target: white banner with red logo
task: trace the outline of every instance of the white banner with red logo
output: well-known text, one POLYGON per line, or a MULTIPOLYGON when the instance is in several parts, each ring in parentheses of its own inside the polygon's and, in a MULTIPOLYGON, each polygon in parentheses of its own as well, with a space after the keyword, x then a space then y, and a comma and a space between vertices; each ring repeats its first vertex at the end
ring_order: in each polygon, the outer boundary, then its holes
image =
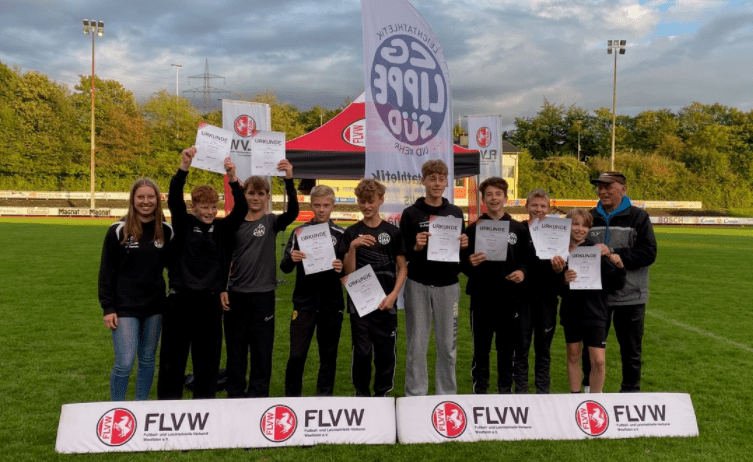
POLYGON ((443 52, 435 35, 427 23, 407 0, 362 0, 362 13, 364 56, 366 131, 368 135, 364 177, 382 182, 387 188, 383 213, 399 213, 424 193, 420 183, 421 167, 427 160, 442 159, 448 166, 448 186, 445 196, 452 202, 454 169, 453 161, 451 101, 449 75, 443 52))
POLYGON ((479 183, 490 177, 502 177, 501 117, 497 116, 468 116, 468 147, 479 151, 480 155, 480 166, 479 183))
POLYGON ((456 395, 397 398, 397 419, 398 439, 399 443, 438 443, 450 441, 515 440, 545 439, 550 440, 570 440, 590 438, 625 438, 649 436, 699 436, 694 409, 689 395, 672 393, 637 393, 633 394, 569 394, 547 395, 456 395))
POLYGON ((236 164, 238 177, 242 182, 251 175, 251 161, 252 139, 255 131, 271 131, 271 110, 269 104, 250 102, 222 99, 223 128, 233 132, 234 136, 231 147, 231 158, 236 164))
POLYGON ((319 444, 392 444, 396 443, 395 408, 394 398, 311 397, 300 398, 227 399, 207 400, 106 402, 63 405, 61 413, 55 451, 62 453, 119 452, 289 446, 305 446, 319 444))

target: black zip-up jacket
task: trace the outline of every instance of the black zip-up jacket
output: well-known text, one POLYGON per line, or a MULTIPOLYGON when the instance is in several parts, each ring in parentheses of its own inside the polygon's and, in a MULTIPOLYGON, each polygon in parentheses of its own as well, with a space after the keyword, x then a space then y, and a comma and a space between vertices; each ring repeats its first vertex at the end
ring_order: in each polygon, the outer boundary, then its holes
MULTIPOLYGON (((302 262, 293 262, 291 255, 293 250, 300 250, 297 241, 297 230, 307 226, 318 224, 313 220, 295 228, 291 234, 285 249, 279 268, 285 273, 290 273, 297 268, 295 285, 292 298, 294 310, 311 312, 328 311, 342 311, 344 307, 343 289, 340 279, 344 274, 331 270, 309 275, 305 274, 302 262)), ((342 261, 343 257, 342 253, 337 251, 345 230, 330 221, 329 226, 336 257, 342 261)))
MULTIPOLYGON (((560 288, 561 292, 560 319, 562 325, 590 325, 607 327, 607 297, 608 293, 622 288, 625 284, 626 269, 618 267, 611 262, 607 256, 601 256, 601 270, 602 290, 570 290, 569 284, 564 283, 564 271, 560 275, 560 288)), ((577 247, 594 246, 594 242, 588 238, 577 247)))
MULTIPOLYGON (((541 299, 554 298, 555 303, 560 290, 561 274, 556 273, 552 267, 551 260, 545 260, 539 259, 536 255, 535 248, 531 240, 530 244, 531 258, 528 265, 528 270, 524 283, 528 292, 533 296, 541 299)), ((527 220, 520 222, 527 227, 529 224, 527 220)), ((529 231, 529 240, 530 238, 530 229, 529 231)))
POLYGON ((215 219, 211 224, 206 224, 187 212, 186 204, 183 198, 183 190, 188 172, 179 169, 171 180, 168 199, 168 206, 171 212, 175 238, 172 261, 169 269, 170 289, 177 291, 183 290, 220 292, 225 290, 226 277, 222 270, 230 265, 224 261, 226 253, 224 249, 244 219, 248 209, 242 186, 239 182, 230 183, 235 204, 230 214, 223 219, 215 219))
MULTIPOLYGON (((470 225, 466 231, 469 243, 467 249, 461 250, 461 265, 463 272, 468 278, 466 289, 467 295, 484 295, 499 294, 499 297, 509 297, 519 299, 523 296, 523 287, 525 280, 521 283, 514 283, 505 279, 510 274, 519 269, 527 276, 531 259, 533 254, 530 235, 528 227, 513 219, 506 211, 499 221, 509 221, 510 225, 508 238, 507 257, 506 261, 485 261, 474 267, 470 263, 468 259, 475 251, 475 234, 478 221, 470 225)), ((483 214, 479 219, 493 220, 487 214, 483 214)))
POLYGON ((120 317, 145 317, 162 313, 165 305, 166 293, 163 272, 169 261, 169 253, 174 235, 172 227, 167 222, 163 223, 164 241, 154 240, 155 222, 142 223, 142 236, 137 242, 129 240, 126 244, 122 244, 124 221, 117 221, 110 226, 104 240, 98 280, 98 293, 100 303, 105 315, 116 313, 120 317))
MULTIPOLYGON (((460 263, 427 261, 427 250, 428 244, 420 251, 415 251, 416 236, 420 232, 429 232, 430 216, 436 216, 464 218, 462 210, 449 202, 446 198, 442 198, 442 206, 436 207, 426 204, 424 197, 420 197, 413 205, 408 207, 403 211, 400 221, 400 229, 404 240, 406 251, 406 259, 408 263, 408 278, 421 284, 442 287, 458 283, 458 276, 460 269, 460 263)), ((461 233, 465 233, 465 225, 463 221, 461 233)))

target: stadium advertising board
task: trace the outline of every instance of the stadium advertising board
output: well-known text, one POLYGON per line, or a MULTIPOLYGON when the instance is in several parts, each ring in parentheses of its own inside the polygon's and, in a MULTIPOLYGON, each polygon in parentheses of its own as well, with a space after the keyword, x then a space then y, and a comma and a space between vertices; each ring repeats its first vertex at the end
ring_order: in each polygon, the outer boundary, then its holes
POLYGON ((61 413, 55 450, 60 453, 81 453, 126 452, 250 447, 305 446, 320 444, 395 444, 396 438, 394 398, 329 398, 272 398, 256 399, 105 402, 63 405, 61 413))
POLYGON ((694 409, 689 395, 665 393, 639 393, 635 394, 485 395, 463 395, 398 398, 396 412, 399 443, 439 443, 451 441, 470 442, 488 440, 572 440, 590 438, 625 438, 649 436, 699 436, 694 409))

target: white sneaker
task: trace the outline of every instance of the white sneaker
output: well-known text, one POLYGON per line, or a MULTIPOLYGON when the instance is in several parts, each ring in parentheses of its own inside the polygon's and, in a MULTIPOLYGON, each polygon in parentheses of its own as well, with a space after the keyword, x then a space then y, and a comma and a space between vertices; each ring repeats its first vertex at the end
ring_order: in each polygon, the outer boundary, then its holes
POLYGON ((590 386, 584 386, 583 388, 583 392, 586 393, 590 393, 590 386))

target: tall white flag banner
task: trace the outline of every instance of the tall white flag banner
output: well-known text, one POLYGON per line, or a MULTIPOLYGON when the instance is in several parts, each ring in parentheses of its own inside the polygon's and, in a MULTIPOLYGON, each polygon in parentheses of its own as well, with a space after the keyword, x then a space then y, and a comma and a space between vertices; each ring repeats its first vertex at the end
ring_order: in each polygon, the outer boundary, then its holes
POLYGON ((398 213, 424 193, 420 183, 421 167, 427 160, 442 159, 448 166, 448 187, 444 195, 452 202, 454 173, 453 158, 451 103, 448 69, 442 50, 431 28, 407 0, 362 0, 362 13, 364 56, 366 130, 368 137, 364 177, 376 179, 387 186, 387 193, 382 211, 389 214, 398 213))
POLYGON ((236 165, 236 173, 239 179, 243 181, 252 175, 251 170, 251 156, 253 136, 257 131, 271 131, 271 112, 269 104, 243 101, 227 100, 222 100, 223 128, 233 132, 230 157, 236 165))
POLYGON ((500 131, 501 118, 497 116, 468 116, 468 122, 469 148, 478 150, 480 154, 480 182, 491 177, 501 177, 502 161, 501 153, 502 149, 500 131))

